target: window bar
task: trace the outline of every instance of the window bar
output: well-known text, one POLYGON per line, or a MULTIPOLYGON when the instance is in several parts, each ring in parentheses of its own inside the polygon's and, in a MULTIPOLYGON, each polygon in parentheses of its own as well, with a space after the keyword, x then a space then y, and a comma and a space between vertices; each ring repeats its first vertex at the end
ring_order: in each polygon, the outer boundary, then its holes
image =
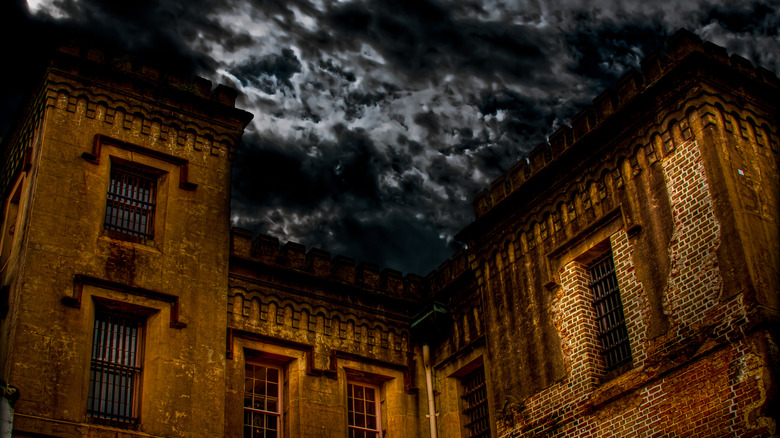
POLYGON ((611 371, 631 361, 630 347, 621 298, 616 276, 611 251, 593 263, 589 269, 591 277, 590 287, 594 294, 594 305, 596 312, 598 332, 607 371, 611 371))
POLYGON ((461 397, 467 403, 462 413, 467 416, 468 422, 464 425, 469 432, 469 437, 477 437, 481 438, 490 436, 490 432, 488 420, 487 397, 484 371, 484 367, 479 367, 464 377, 462 381, 464 389, 464 393, 461 397))
POLYGON ((123 423, 135 423, 133 398, 136 380, 142 369, 135 364, 138 357, 138 333, 140 325, 139 321, 132 318, 103 314, 97 314, 95 322, 89 394, 88 401, 88 413, 96 418, 123 423))

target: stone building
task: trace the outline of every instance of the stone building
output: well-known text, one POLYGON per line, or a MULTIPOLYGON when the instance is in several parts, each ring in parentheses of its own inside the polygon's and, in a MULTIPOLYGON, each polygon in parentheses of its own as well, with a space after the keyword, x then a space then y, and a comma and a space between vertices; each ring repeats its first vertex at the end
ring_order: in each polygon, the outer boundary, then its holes
POLYGON ((69 46, 60 49, 2 148, 2 272, 0 369, 7 401, 14 399, 13 434, 19 437, 256 437, 536 437, 664 437, 777 436, 778 245, 778 123, 780 83, 774 74, 682 31, 669 40, 667 52, 655 54, 582 113, 473 200, 475 219, 457 237, 468 246, 423 279, 294 244, 228 227, 231 160, 250 115, 234 107, 235 91, 196 80, 184 80, 105 51, 69 46))
POLYGON ((14 436, 117 436, 117 430, 132 429, 140 418, 137 436, 221 436, 224 422, 225 338, 228 270, 231 158, 251 115, 233 107, 236 92, 223 86, 212 91, 209 82, 181 79, 105 52, 66 46, 55 53, 21 119, 5 140, 2 180, 3 204, 2 301, 4 305, 0 362, 3 380, 19 390, 13 420, 14 436))

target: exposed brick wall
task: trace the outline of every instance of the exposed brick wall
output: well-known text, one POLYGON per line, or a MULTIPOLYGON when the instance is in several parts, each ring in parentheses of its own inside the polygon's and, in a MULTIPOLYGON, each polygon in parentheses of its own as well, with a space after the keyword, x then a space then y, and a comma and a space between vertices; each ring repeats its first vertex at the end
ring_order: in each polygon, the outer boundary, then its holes
MULTIPOLYGON (((605 376, 604 363, 600 350, 596 322, 596 315, 593 304, 594 296, 589 287, 589 274, 586 266, 573 259, 561 269, 560 276, 561 286, 558 290, 553 307, 555 312, 554 324, 560 335, 566 374, 566 378, 525 400, 521 406, 512 406, 513 413, 505 416, 500 430, 513 436, 535 436, 555 428, 562 422, 575 421, 576 415, 581 415, 591 393, 600 385, 605 376)), ((625 229, 621 228, 609 238, 612 252, 634 359, 634 366, 641 366, 646 356, 644 349, 646 328, 642 318, 649 311, 641 286, 635 278, 631 247, 625 229)), ((577 429, 581 433, 588 429, 577 429)))
POLYGON ((621 375, 604 375, 586 266, 577 261, 579 254, 572 254, 559 273, 560 283, 553 304, 554 324, 560 335, 566 375, 564 379, 503 410, 498 420, 500 436, 510 437, 657 436, 661 437, 774 436, 775 422, 762 413, 771 394, 764 376, 768 366, 760 344, 765 333, 761 331, 746 333, 748 318, 742 294, 721 302, 722 280, 717 260, 721 229, 715 212, 699 144, 688 132, 686 141, 679 131, 669 135, 659 170, 663 173, 672 209, 673 235, 667 247, 670 263, 663 304, 670 321, 668 333, 656 339, 648 339, 648 324, 651 310, 647 296, 636 276, 632 244, 624 227, 609 236, 632 352, 632 368, 621 375))
POLYGON ((637 279, 635 273, 635 265, 633 259, 633 250, 624 228, 610 237, 614 263, 616 272, 631 349, 633 366, 638 367, 643 366, 647 356, 646 345, 648 326, 650 315, 650 305, 642 285, 637 279))
POLYGON ((729 436, 737 437, 754 436, 770 436, 768 425, 758 421, 752 424, 748 414, 750 406, 759 404, 764 398, 766 389, 760 377, 761 369, 748 347, 749 339, 744 339, 736 343, 650 384, 614 403, 604 406, 602 414, 591 415, 588 419, 597 423, 595 436, 649 436, 694 437, 729 436), (605 421, 599 421, 599 417, 603 417, 605 421))
POLYGON ((722 283, 717 262, 717 251, 720 241, 720 226, 714 212, 710 191, 700 150, 696 140, 689 140, 678 145, 673 153, 666 156, 662 161, 662 165, 672 208, 674 232, 668 248, 671 270, 668 276, 668 284, 664 299, 665 305, 673 320, 679 321, 682 326, 701 322, 706 315, 706 311, 716 305, 721 292, 722 283))
POLYGON ((742 339, 695 361, 644 386, 622 394, 605 404, 594 408, 589 405, 590 397, 571 388, 564 382, 527 400, 521 414, 515 419, 517 427, 501 429, 503 437, 648 437, 773 437, 774 424, 767 418, 756 414, 766 401, 768 389, 761 375, 764 371, 760 356, 754 348, 757 334, 752 338, 742 339))

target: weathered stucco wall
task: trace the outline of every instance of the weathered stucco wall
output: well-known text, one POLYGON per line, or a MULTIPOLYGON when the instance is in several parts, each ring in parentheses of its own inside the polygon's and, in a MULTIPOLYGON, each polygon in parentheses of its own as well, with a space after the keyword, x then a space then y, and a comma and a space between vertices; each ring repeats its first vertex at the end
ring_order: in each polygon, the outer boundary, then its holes
POLYGON ((229 212, 230 161, 228 156, 248 119, 246 114, 213 101, 179 92, 180 102, 165 102, 165 85, 134 76, 131 71, 112 71, 109 67, 83 58, 79 48, 64 48, 69 54, 58 53, 47 71, 43 88, 43 120, 38 141, 31 146, 33 158, 25 177, 31 200, 20 244, 24 260, 13 273, 13 326, 3 378, 21 389, 14 420, 15 436, 31 432, 60 436, 116 436, 115 428, 90 423, 84 407, 88 391, 94 314, 98 300, 148 309, 144 332, 142 387, 139 397, 140 433, 169 436, 221 435, 224 418, 224 395, 224 358, 229 229, 226 219, 229 212), (103 229, 110 168, 114 159, 159 169, 154 238, 139 243, 113 238, 103 229))
POLYGON ((331 258, 327 252, 289 243, 279 249, 278 240, 262 235, 251 242, 251 235, 241 230, 234 230, 232 238, 230 285, 228 296, 228 394, 225 436, 240 436, 243 417, 243 377, 246 361, 263 364, 280 362, 289 385, 286 394, 288 400, 283 417, 284 427, 292 437, 341 437, 347 435, 347 381, 372 383, 380 389, 382 427, 394 436, 423 436, 424 378, 419 356, 419 347, 413 344, 409 328, 411 314, 421 301, 421 279, 412 275, 403 278, 398 272, 389 269, 379 273, 375 266, 362 264, 356 267, 353 260, 343 257, 331 258))

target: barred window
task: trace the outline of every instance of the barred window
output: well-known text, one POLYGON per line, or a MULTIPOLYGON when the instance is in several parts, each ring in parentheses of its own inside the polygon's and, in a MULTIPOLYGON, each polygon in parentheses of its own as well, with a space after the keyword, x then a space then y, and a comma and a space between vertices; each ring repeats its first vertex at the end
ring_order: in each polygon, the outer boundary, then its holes
POLYGON ((137 317, 117 314, 98 309, 94 324, 87 413, 94 419, 117 426, 126 427, 137 423, 141 368, 143 320, 137 317))
POLYGON ((377 438, 381 437, 380 423, 381 425, 378 398, 378 389, 372 386, 353 383, 348 383, 347 388, 347 406, 349 438, 377 438))
POLYGON ((631 352, 620 293, 611 252, 609 252, 595 261, 588 269, 591 278, 590 287, 594 294, 594 304, 597 320, 598 332, 607 371, 612 371, 623 365, 631 362, 631 352))
POLYGON ((281 437, 281 427, 282 421, 281 414, 282 374, 280 369, 263 365, 247 363, 245 367, 244 422, 243 438, 274 438, 281 437))
POLYGON ((489 417, 484 367, 480 366, 462 378, 463 393, 462 397, 464 404, 463 414, 467 421, 465 427, 468 432, 468 437, 473 438, 473 437, 486 438, 490 436, 489 417))
POLYGON ((122 166, 112 165, 106 204, 106 211, 104 227, 114 237, 137 242, 153 238, 153 229, 156 195, 156 175, 138 169, 122 166))

